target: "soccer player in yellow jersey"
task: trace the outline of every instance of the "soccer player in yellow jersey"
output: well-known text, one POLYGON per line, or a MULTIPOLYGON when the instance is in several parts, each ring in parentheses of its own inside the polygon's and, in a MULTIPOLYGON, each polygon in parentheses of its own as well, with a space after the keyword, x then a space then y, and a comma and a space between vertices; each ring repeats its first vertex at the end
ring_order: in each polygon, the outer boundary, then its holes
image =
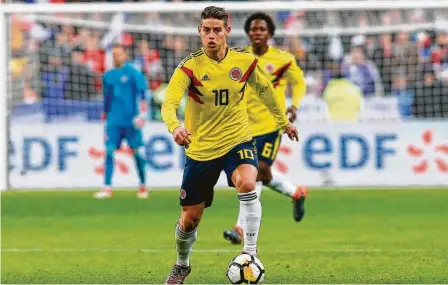
POLYGON ((224 9, 212 6, 204 9, 201 15, 201 24, 198 29, 203 47, 183 60, 176 69, 169 83, 162 109, 162 116, 176 143, 186 147, 186 161, 180 195, 180 201, 182 212, 175 231, 177 254, 177 261, 167 279, 165 284, 182 284, 191 270, 189 262, 190 251, 197 236, 197 228, 205 208, 212 204, 214 189, 221 172, 225 171, 229 186, 236 187, 240 204, 242 227, 245 234, 243 252, 253 255, 257 255, 257 243, 262 211, 260 201, 254 191, 258 172, 258 164, 257 155, 248 121, 246 91, 249 87, 253 88, 261 101, 269 110, 278 126, 293 140, 298 140, 297 128, 289 122, 276 97, 274 87, 258 64, 254 55, 248 52, 228 47, 227 38, 231 29, 228 25, 228 15, 224 9), (185 117, 185 126, 182 126, 176 117, 176 110, 184 94, 188 89, 188 96, 185 117))
MULTIPOLYGON (((306 87, 303 72, 297 65, 294 57, 291 53, 269 46, 268 41, 273 37, 275 30, 274 22, 267 14, 260 12, 251 15, 245 22, 245 30, 248 35, 251 45, 247 49, 256 55, 260 67, 266 71, 275 88, 275 93, 280 103, 282 110, 288 114, 291 122, 295 121, 297 109, 306 91, 306 87), (285 92, 288 84, 292 85, 292 105, 286 108, 286 101, 285 92)), ((260 100, 255 89, 248 88, 246 93, 248 98, 248 111, 250 128, 255 140, 258 153, 259 169, 255 191, 260 198, 263 185, 293 198, 293 217, 298 222, 304 217, 304 202, 307 192, 306 187, 302 186, 297 187, 285 179, 283 175, 271 169, 279 147, 283 130, 266 107, 260 100)), ((233 229, 224 231, 224 238, 235 244, 241 243, 244 231, 241 222, 241 212, 233 229)))

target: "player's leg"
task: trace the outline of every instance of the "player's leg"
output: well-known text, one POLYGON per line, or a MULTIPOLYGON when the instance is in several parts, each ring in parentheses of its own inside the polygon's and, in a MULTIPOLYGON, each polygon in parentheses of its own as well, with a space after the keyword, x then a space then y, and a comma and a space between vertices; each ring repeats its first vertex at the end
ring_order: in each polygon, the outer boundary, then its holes
POLYGON ((259 154, 259 175, 257 180, 263 182, 263 185, 273 190, 288 196, 292 198, 293 202, 293 216, 296 222, 301 221, 305 213, 305 209, 304 205, 308 190, 305 186, 301 185, 299 186, 295 186, 280 173, 272 169, 272 166, 277 155, 281 140, 282 133, 278 131, 265 136, 264 145, 259 147, 262 150, 259 154))
POLYGON ((139 152, 139 148, 144 145, 143 140, 142 131, 134 127, 126 128, 126 138, 130 147, 132 150, 138 176, 140 184, 139 189, 137 193, 137 198, 148 198, 149 192, 146 186, 146 163, 145 161, 139 152))
POLYGON ((197 237, 197 229, 202 217, 204 209, 212 205, 213 197, 213 188, 219 178, 222 167, 222 163, 219 159, 210 161, 200 162, 187 157, 184 172, 182 184, 180 192, 180 204, 182 208, 181 216, 176 224, 175 235, 177 255, 177 260, 165 282, 167 284, 182 284, 191 271, 190 261, 190 257, 192 249, 197 237))
MULTIPOLYGON (((241 217, 241 212, 239 212, 235 226, 229 230, 224 230, 223 235, 224 238, 229 241, 233 244, 240 244, 243 239, 243 233, 241 217)), ((258 162, 259 164, 263 161, 260 159, 260 150, 262 150, 266 142, 272 141, 269 135, 261 135, 263 136, 254 137, 255 145, 257 151, 258 157, 258 162)), ((259 180, 260 173, 259 172, 257 179, 255 187, 255 191, 260 200, 261 198, 261 193, 263 185, 261 180, 259 180)))
POLYGON ((114 170, 114 156, 115 150, 119 148, 121 143, 123 133, 120 127, 111 126, 107 126, 105 132, 105 160, 104 164, 105 168, 104 175, 104 186, 103 191, 98 192, 94 193, 94 198, 103 199, 112 197, 112 181, 114 170))
POLYGON ((305 205, 304 207, 306 196, 307 198, 308 191, 307 187, 303 185, 295 186, 289 181, 281 173, 271 170, 271 176, 272 178, 265 186, 271 189, 286 195, 293 199, 293 216, 296 222, 300 222, 303 218, 305 214, 305 205))
POLYGON ((190 260, 190 255, 194 244, 197 238, 197 228, 202 217, 203 211, 205 206, 205 202, 197 205, 183 206, 181 215, 175 227, 175 236, 177 255, 176 263, 173 267, 165 283, 166 284, 182 284, 191 271, 190 260))
POLYGON ((252 255, 257 255, 257 243, 261 220, 262 213, 262 209, 260 201, 255 191, 255 185, 258 172, 257 168, 258 164, 256 149, 253 142, 247 142, 239 145, 227 154, 225 160, 225 171, 228 178, 229 186, 236 187, 240 204, 239 210, 242 230, 244 233, 244 242, 243 251, 252 255))

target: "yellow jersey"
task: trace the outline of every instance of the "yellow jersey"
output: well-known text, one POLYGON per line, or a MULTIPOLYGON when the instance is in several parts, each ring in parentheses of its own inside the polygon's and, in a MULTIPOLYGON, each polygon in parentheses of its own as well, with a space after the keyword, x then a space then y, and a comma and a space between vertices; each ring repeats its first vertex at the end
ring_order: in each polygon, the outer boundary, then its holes
POLYGON ((252 134, 249 128, 247 109, 247 99, 245 94, 248 87, 255 91, 260 101, 265 104, 279 126, 284 127, 288 124, 288 119, 280 105, 273 86, 262 69, 258 66, 258 61, 252 53, 236 48, 228 48, 225 58, 219 62, 212 59, 201 49, 191 54, 182 61, 175 70, 168 85, 162 108, 162 117, 171 133, 181 125, 176 115, 176 110, 185 92, 188 91, 187 103, 185 113, 185 127, 191 134, 191 143, 186 151, 187 155, 194 160, 205 161, 220 157, 224 155, 237 145, 252 139, 252 134))
MULTIPOLYGON (((297 64, 294 55, 288 52, 270 46, 265 54, 259 56, 255 55, 259 61, 260 67, 266 71, 269 79, 272 83, 275 89, 275 94, 279 101, 283 112, 286 112, 286 97, 285 92, 288 84, 292 84, 292 105, 298 108, 302 99, 305 95, 306 89, 306 85, 303 72, 297 64)), ((248 88, 247 92, 248 96, 248 111, 250 127, 253 135, 256 136, 267 134, 280 129, 280 127, 265 105, 260 100, 255 89, 248 88)), ((252 47, 248 47, 247 50, 253 52, 252 47)))

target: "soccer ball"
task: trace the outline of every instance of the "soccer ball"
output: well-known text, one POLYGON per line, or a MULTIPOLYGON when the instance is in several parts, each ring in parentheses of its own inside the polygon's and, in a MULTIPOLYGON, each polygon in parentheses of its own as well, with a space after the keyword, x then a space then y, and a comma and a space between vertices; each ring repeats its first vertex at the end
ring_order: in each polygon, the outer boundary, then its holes
POLYGON ((264 267, 261 261, 256 257, 252 256, 248 254, 241 254, 233 259, 230 263, 226 275, 232 284, 243 284, 241 283, 250 284, 261 284, 265 277, 265 272, 264 267))

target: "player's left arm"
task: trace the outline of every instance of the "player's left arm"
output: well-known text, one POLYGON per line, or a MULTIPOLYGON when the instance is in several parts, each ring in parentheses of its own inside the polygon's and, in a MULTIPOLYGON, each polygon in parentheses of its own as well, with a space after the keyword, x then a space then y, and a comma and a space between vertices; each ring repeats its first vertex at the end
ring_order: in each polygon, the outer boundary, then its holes
POLYGON ((106 74, 104 75, 103 76, 103 100, 104 98, 103 113, 101 114, 101 118, 103 121, 107 119, 108 111, 109 113, 111 105, 112 97, 112 88, 109 84, 107 80, 106 74))
POLYGON ((288 118, 281 108, 277 97, 275 94, 275 90, 272 84, 268 79, 266 74, 262 68, 255 62, 256 65, 252 73, 248 79, 248 83, 251 87, 255 89, 262 103, 267 107, 270 112, 274 117, 276 121, 288 135, 291 140, 295 138, 298 142, 298 134, 297 130, 294 125, 289 122, 288 118))
POLYGON ((149 92, 147 82, 145 75, 141 72, 137 72, 136 79, 136 85, 137 95, 139 100, 140 106, 140 112, 145 112, 147 111, 148 103, 148 98, 147 93, 149 92))
POLYGON ((135 118, 134 122, 136 126, 136 127, 141 128, 146 123, 148 106, 147 96, 148 88, 145 75, 142 72, 136 71, 135 76, 135 85, 136 83, 135 89, 139 104, 139 115, 135 118))
POLYGON ((299 108, 300 104, 306 93, 306 84, 305 80, 304 73, 301 68, 297 64, 295 59, 293 55, 291 59, 291 64, 287 70, 286 69, 285 77, 287 81, 292 87, 292 104, 288 107, 287 112, 290 122, 295 122, 297 115, 297 109, 299 108))

